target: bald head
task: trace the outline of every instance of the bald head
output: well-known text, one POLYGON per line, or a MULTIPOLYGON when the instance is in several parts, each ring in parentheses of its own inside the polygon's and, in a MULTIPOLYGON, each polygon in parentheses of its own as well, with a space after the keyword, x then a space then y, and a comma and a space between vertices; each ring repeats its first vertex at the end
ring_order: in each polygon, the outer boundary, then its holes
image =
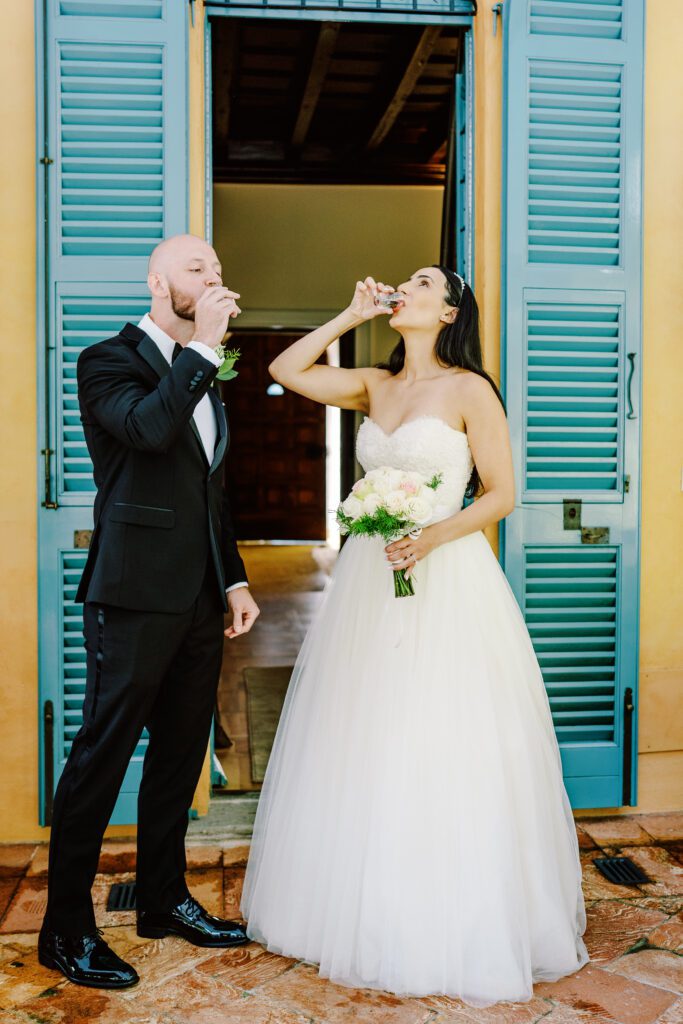
POLYGON ((214 249, 206 240, 190 234, 179 234, 165 239, 156 246, 150 255, 148 266, 148 274, 159 273, 172 276, 178 266, 195 259, 207 265, 212 266, 220 273, 220 262, 214 249))
POLYGON ((152 297, 151 310, 152 319, 176 340, 182 341, 189 330, 191 336, 197 302, 207 288, 222 286, 222 270, 220 261, 213 247, 204 239, 188 234, 180 234, 165 239, 155 247, 150 256, 147 282, 152 297))

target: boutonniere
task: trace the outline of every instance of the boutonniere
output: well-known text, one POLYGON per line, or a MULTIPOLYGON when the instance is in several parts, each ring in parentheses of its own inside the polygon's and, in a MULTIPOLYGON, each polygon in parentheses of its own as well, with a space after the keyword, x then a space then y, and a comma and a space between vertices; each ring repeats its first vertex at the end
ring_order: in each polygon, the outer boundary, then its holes
POLYGON ((241 352, 239 348, 235 349, 226 349, 224 345, 220 345, 215 348, 216 355, 222 360, 216 376, 216 380, 227 381, 234 378, 239 374, 233 368, 235 363, 240 356, 241 352))

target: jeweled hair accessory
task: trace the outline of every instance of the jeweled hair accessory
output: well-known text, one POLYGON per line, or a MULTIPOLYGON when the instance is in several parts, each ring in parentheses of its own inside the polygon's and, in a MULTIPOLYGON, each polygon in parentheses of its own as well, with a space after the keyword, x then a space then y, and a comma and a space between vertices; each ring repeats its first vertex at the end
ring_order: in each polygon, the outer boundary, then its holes
POLYGON ((461 291, 464 291, 465 283, 465 281, 463 277, 457 273, 458 272, 453 271, 454 276, 458 279, 461 285, 461 291))

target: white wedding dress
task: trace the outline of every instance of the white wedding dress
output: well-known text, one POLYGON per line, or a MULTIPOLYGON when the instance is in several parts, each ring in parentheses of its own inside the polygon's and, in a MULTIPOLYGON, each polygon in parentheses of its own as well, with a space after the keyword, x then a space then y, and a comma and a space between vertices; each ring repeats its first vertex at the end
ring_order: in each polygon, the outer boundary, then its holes
MULTIPOLYGON (((414 573, 415 595, 396 599, 382 539, 359 537, 346 541, 294 668, 260 796, 241 905, 249 937, 275 952, 317 964, 321 976, 343 985, 381 989, 401 995, 446 994, 479 1008, 502 1000, 529 1001, 534 981, 552 981, 576 971, 590 959, 582 938, 586 922, 577 839, 543 680, 521 611, 505 576, 482 531, 439 546, 418 564, 414 573)), ((420 416, 388 434, 367 416, 357 433, 357 456, 365 471, 385 465, 425 474, 444 473, 437 519, 459 511, 473 464, 467 436, 434 416, 420 416)))

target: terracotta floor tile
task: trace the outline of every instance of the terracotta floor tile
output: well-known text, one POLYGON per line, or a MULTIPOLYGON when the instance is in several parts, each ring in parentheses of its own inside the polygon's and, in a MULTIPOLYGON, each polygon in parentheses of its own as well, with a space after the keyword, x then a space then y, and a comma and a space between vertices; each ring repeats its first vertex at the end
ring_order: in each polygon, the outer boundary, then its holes
POLYGON ((581 826, 577 826, 576 829, 578 845, 580 850, 596 850, 596 843, 585 829, 581 826))
POLYGON ((679 999, 658 1018, 656 1024, 683 1024, 683 999, 679 999))
POLYGON ((592 961, 599 963, 612 960, 626 952, 638 941, 667 920, 667 916, 659 911, 640 908, 618 900, 603 900, 587 909, 587 926, 584 939, 592 961))
POLYGON ((435 1020, 439 1024, 534 1024, 542 1018, 545 1022, 552 1005, 548 1000, 535 996, 526 1003, 501 1002, 486 1008, 476 1008, 466 1005, 460 1000, 442 996, 421 997, 420 1002, 436 1011, 438 1015, 435 1020))
POLYGON ((136 868, 136 841, 127 841, 107 840, 103 842, 98 865, 98 874, 115 874, 127 872, 134 873, 136 868))
POLYGON ((32 878, 26 877, 21 881, 8 909, 0 927, 0 932, 5 933, 39 931, 47 904, 47 895, 46 880, 42 878, 32 878))
POLYGON ((365 1024, 422 1024, 434 1017, 431 1009, 416 999, 398 997, 387 993, 365 989, 356 989, 335 984, 319 977, 316 968, 306 964, 300 964, 259 988, 259 994, 265 1001, 293 1012, 305 1012, 309 1017, 327 1024, 361 1021, 365 1024))
POLYGON ((20 876, 24 874, 32 858, 37 847, 35 843, 28 844, 0 844, 0 877, 9 876, 20 876))
POLYGON ((683 913, 680 912, 675 915, 649 933, 648 940, 651 945, 683 953, 683 913))
POLYGON ((129 993, 136 992, 139 1002, 124 997, 123 992, 89 988, 64 981, 64 985, 24 1002, 16 1012, 26 1015, 26 1020, 43 1024, 171 1024, 170 1019, 159 1013, 139 997, 139 985, 125 991, 129 993))
POLYGON ((37 951, 33 949, 22 952, 17 950, 11 960, 5 960, 0 969, 0 1007, 7 1008, 20 1006, 50 990, 68 984, 61 973, 45 968, 38 962, 37 951))
POLYGON ((612 1024, 612 1019, 595 1013, 592 1009, 583 1009, 574 1007, 570 1007, 562 1004, 557 1004, 552 1008, 551 1012, 539 1020, 539 1024, 560 1024, 612 1024))
POLYGON ((653 1024, 657 1019, 676 999, 675 994, 631 979, 627 980, 603 968, 587 964, 578 972, 553 983, 542 983, 534 987, 535 993, 576 1009, 591 1012, 595 1015, 620 1024, 653 1024))
POLYGON ((245 946, 229 949, 212 951, 212 956, 202 963, 196 970, 221 978, 240 989, 252 990, 289 970, 297 961, 269 952, 255 942, 245 946))
POLYGON ((679 812, 655 813, 639 815, 638 820, 642 826, 655 840, 662 841, 683 840, 683 813, 679 812))
POLYGON ((683 957, 669 951, 644 949, 638 952, 626 955, 605 966, 605 970, 660 988, 679 995, 683 994, 683 957))
POLYGON ((187 867, 189 871, 204 870, 221 867, 223 866, 223 851, 220 846, 214 845, 191 843, 186 844, 186 855, 187 867))
POLYGON ((216 950, 197 947, 178 937, 171 936, 161 939, 147 940, 139 947, 131 951, 127 961, 132 964, 145 981, 145 987, 158 988, 163 986, 178 975, 194 970, 212 955, 216 950))
POLYGON ((677 841, 675 842, 667 842, 666 848, 669 853, 674 859, 683 864, 683 841, 677 841))
POLYGON ((240 843, 227 846, 223 848, 223 863, 224 867, 241 864, 246 865, 248 859, 250 848, 250 844, 240 843))
POLYGON ((26 872, 28 876, 47 876, 48 867, 49 845, 45 843, 39 845, 36 849, 34 854, 29 864, 26 872))
POLYGON ((650 895, 656 895, 660 893, 679 895, 683 894, 683 866, 661 846, 634 847, 628 851, 629 857, 642 868, 652 880, 652 884, 644 884, 640 887, 644 893, 650 895))
POLYGON ((648 833, 640 826, 635 818, 628 816, 617 816, 613 817, 582 819, 581 828, 597 843, 601 846, 610 845, 650 845, 651 841, 648 833))
POLYGON ((240 904, 244 879, 244 866, 238 866, 224 869, 224 903, 223 912, 226 917, 241 918, 240 904))
POLYGON ((671 895, 663 894, 655 896, 640 894, 634 897, 628 896, 627 901, 632 904, 645 908, 659 910, 668 915, 672 915, 683 911, 683 895, 671 895))
POLYGON ((202 871, 189 871, 186 875, 186 882, 191 893, 209 913, 219 916, 223 916, 223 871, 222 866, 202 871))
POLYGON ((132 954, 132 951, 144 945, 148 940, 138 937, 135 924, 120 926, 108 926, 102 927, 103 938, 121 958, 126 959, 132 954))
POLYGON ((4 916, 21 881, 20 877, 0 877, 0 922, 4 916))

